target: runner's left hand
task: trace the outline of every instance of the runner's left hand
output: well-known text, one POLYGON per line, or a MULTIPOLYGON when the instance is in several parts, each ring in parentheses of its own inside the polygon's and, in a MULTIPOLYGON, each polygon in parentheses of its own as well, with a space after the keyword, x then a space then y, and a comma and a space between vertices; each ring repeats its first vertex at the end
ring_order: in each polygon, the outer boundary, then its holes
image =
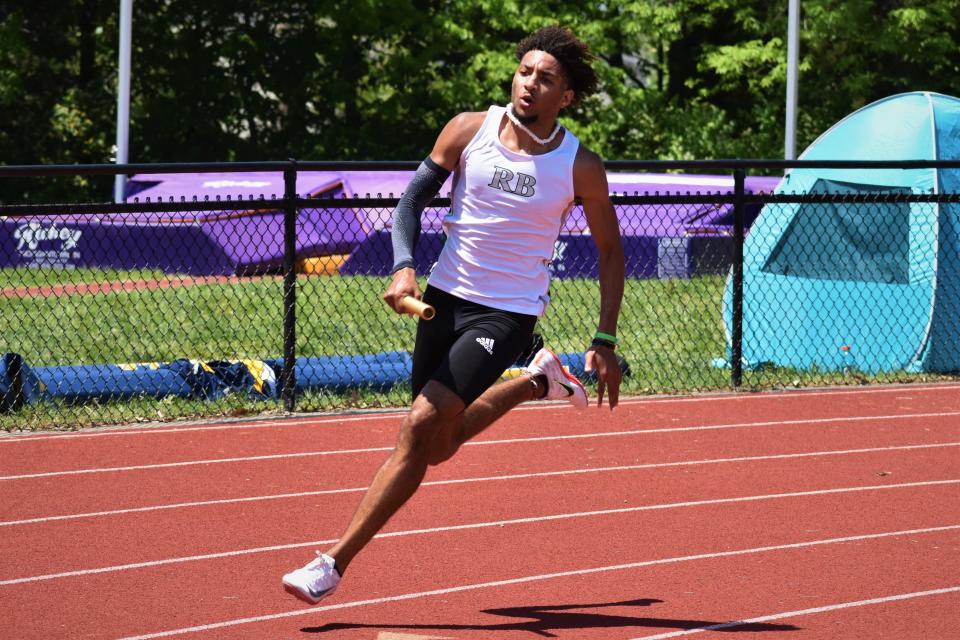
POLYGON ((592 346, 587 351, 585 357, 585 368, 586 372, 596 371, 597 377, 598 399, 597 404, 598 408, 602 406, 605 391, 608 395, 608 404, 612 412, 618 404, 620 383, 622 378, 619 362, 613 349, 601 346, 592 346))

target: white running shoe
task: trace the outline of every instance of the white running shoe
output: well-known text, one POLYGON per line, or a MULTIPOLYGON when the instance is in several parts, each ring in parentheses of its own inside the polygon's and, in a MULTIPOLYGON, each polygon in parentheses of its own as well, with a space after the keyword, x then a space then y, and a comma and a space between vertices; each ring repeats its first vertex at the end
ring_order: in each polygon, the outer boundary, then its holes
POLYGON ((578 409, 585 409, 588 405, 588 399, 586 391, 581 382, 564 367, 556 354, 548 348, 542 348, 536 354, 525 370, 531 376, 546 375, 548 382, 548 388, 545 399, 565 399, 578 409))
POLYGON ((310 604, 316 604, 325 597, 333 594, 340 582, 341 577, 336 568, 334 559, 317 551, 317 558, 302 568, 293 571, 283 576, 282 580, 285 590, 292 595, 310 604))

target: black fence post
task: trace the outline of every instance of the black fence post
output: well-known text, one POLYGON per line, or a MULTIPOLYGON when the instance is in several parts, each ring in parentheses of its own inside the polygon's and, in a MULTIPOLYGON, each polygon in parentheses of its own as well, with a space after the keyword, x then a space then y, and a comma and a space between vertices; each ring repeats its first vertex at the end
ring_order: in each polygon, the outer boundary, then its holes
POLYGON ((745 169, 737 168, 734 172, 734 236, 733 243, 732 276, 733 281, 732 294, 731 360, 731 383, 734 388, 740 387, 742 383, 742 335, 743 313, 743 249, 745 233, 745 169))
POLYGON ((295 314, 296 300, 296 244, 297 200, 296 183, 297 173, 295 160, 290 159, 291 166, 284 171, 284 272, 283 295, 283 359, 281 395, 285 412, 293 412, 295 408, 296 392, 295 360, 296 356, 295 336, 296 320, 295 314))

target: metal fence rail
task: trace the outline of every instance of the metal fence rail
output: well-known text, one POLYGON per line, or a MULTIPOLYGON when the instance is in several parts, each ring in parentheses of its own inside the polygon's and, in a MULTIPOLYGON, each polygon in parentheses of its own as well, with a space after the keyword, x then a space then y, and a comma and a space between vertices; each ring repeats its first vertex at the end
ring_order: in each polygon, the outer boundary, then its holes
MULTIPOLYGON (((408 372, 415 322, 391 313, 381 301, 392 263, 388 224, 398 197, 308 197, 296 193, 297 177, 308 171, 412 170, 417 163, 291 163, 262 163, 45 167, 0 167, 0 179, 42 179, 47 176, 268 171, 283 174, 283 192, 219 199, 128 199, 126 203, 0 204, 0 427, 11 429, 192 417, 404 405, 409 399, 408 372)), ((627 261, 627 281, 619 332, 626 366, 625 394, 917 380, 949 376, 959 369, 952 354, 960 354, 960 269, 956 244, 960 235, 960 194, 892 188, 857 192, 851 185, 830 183, 829 170, 856 167, 887 171, 960 169, 957 161, 859 162, 705 161, 689 163, 608 163, 609 171, 732 171, 732 188, 700 193, 615 194, 627 261), (819 170, 826 176, 821 189, 761 194, 744 189, 748 174, 771 169, 819 170)), ((598 317, 597 255, 578 207, 566 220, 555 248, 550 308, 537 326, 540 337, 556 351, 575 357, 587 347, 598 317)), ((438 198, 424 214, 424 229, 415 258, 423 275, 442 247, 441 221, 450 201, 438 198)))

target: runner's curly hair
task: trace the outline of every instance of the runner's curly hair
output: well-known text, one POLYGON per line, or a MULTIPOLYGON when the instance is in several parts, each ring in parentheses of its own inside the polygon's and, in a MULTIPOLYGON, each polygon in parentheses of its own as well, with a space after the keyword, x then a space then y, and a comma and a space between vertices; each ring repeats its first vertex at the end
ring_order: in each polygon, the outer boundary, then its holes
POLYGON ((544 51, 557 59, 566 74, 569 87, 574 91, 574 104, 597 91, 598 79, 591 65, 595 57, 586 44, 578 39, 569 28, 560 26, 547 26, 524 38, 517 46, 516 51, 517 59, 521 61, 525 54, 532 50, 544 51))

